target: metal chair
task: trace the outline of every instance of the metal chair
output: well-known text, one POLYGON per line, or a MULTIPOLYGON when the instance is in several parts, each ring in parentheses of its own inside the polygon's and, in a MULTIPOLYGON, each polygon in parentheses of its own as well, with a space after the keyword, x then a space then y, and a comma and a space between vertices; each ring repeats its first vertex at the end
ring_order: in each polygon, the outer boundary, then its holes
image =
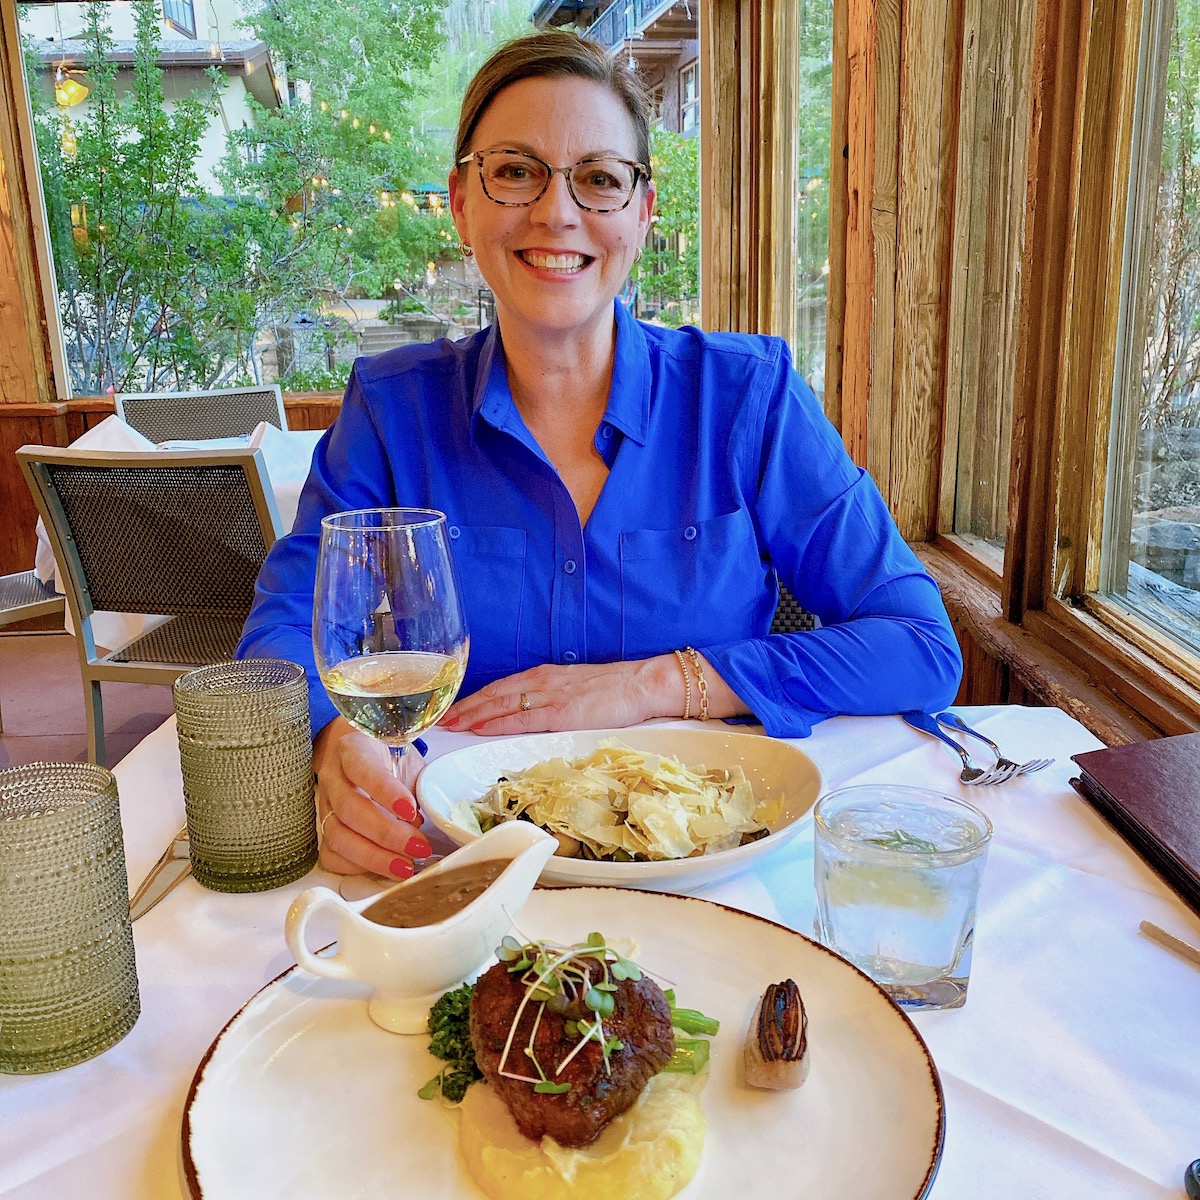
POLYGON ((192 667, 231 659, 251 604, 256 576, 270 546, 283 532, 260 450, 228 449, 201 451, 105 452, 26 445, 16 453, 49 534, 75 628, 84 687, 89 756, 93 762, 104 763, 104 730, 101 681, 126 681, 169 684, 192 667), (97 651, 92 618, 97 611, 169 617, 136 639, 104 655, 97 651))
MULTIPOLYGON (((33 570, 0 576, 0 627, 24 620, 61 613, 65 611, 65 597, 39 581, 33 570)), ((3 714, 0 710, 0 733, 3 733, 3 714)))
POLYGON ((812 613, 803 608, 782 582, 780 582, 778 606, 769 632, 773 634, 809 631, 816 627, 816 619, 812 613))
POLYGON ((114 396, 117 416, 152 441, 189 441, 233 437, 251 433, 260 422, 266 421, 285 431, 288 427, 279 385, 265 385, 256 387, 183 392, 125 393, 114 396))

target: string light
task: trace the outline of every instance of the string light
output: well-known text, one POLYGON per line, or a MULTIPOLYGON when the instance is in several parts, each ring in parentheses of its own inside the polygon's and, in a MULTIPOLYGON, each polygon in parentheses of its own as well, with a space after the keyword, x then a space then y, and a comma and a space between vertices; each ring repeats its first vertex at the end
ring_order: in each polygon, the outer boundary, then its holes
POLYGON ((69 117, 64 117, 62 123, 60 141, 62 153, 67 159, 74 159, 78 151, 78 145, 73 123, 69 117))
MULTIPOLYGON (((72 73, 68 68, 65 58, 60 58, 55 70, 55 85, 54 90, 56 102, 60 107, 72 107, 80 103, 89 93, 90 88, 71 77, 72 73)), ((59 46, 65 45, 61 22, 60 6, 55 5, 55 21, 59 46)))

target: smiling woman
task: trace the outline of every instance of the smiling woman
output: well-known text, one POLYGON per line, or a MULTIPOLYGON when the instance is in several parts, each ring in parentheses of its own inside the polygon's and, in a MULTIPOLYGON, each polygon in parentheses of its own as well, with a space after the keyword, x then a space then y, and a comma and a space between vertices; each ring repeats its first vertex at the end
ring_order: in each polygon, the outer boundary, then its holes
MULTIPOLYGON (((902 539, 870 477, 853 464, 780 339, 642 325, 617 300, 650 226, 656 195, 649 165, 649 103, 634 73, 594 43, 558 31, 518 40, 496 50, 467 90, 449 185, 451 215, 496 298, 496 325, 469 340, 404 347, 357 361, 339 418, 317 452, 294 529, 265 566, 240 651, 310 663, 315 530, 330 511, 399 505, 444 511, 472 641, 462 695, 442 724, 486 735, 629 726, 654 717, 752 717, 777 736, 806 736, 814 723, 837 713, 879 713, 946 705, 956 692, 961 659, 936 587, 902 539), (821 626, 803 633, 769 634, 782 580, 821 626)), ((411 792, 389 774, 385 760, 333 712, 314 675, 311 702, 326 868, 405 876, 429 850, 411 792)))
MULTIPOLYGON (((537 407, 550 369, 560 375, 574 374, 575 366, 565 355, 552 364, 546 351, 567 350, 591 361, 603 361, 612 335, 612 301, 624 283, 649 227, 654 198, 644 133, 606 84, 580 77, 537 77, 516 80, 492 97, 476 120, 469 119, 470 93, 461 126, 470 131, 450 182, 451 210, 462 241, 473 248, 481 271, 493 288, 510 361, 543 360, 518 384, 517 403, 537 407), (528 356, 516 343, 527 339, 540 349, 528 356), (547 126, 541 114, 553 112, 557 119, 547 126), (546 346, 547 335, 559 346, 546 346), (550 162, 572 164, 552 168, 550 162)), ((581 510, 594 504, 604 473, 595 457, 587 454, 578 465, 581 510)), ((598 420, 607 400, 607 380, 600 376, 588 398, 598 420)), ((561 410, 561 399, 551 396, 550 412, 561 410)))

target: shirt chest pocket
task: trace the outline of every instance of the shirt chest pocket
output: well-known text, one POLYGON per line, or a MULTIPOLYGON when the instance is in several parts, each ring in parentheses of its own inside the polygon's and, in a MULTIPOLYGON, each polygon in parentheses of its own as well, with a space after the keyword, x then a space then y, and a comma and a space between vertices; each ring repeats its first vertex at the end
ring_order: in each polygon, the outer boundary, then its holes
POLYGON ((470 667, 492 676, 511 673, 517 669, 517 653, 525 591, 527 536, 525 529, 452 524, 448 531, 471 638, 470 667))
POLYGON ((625 531, 621 536, 621 579, 623 658, 637 658, 687 644, 706 644, 749 635, 749 618, 755 596, 762 592, 765 569, 749 514, 740 509, 674 529, 625 531))

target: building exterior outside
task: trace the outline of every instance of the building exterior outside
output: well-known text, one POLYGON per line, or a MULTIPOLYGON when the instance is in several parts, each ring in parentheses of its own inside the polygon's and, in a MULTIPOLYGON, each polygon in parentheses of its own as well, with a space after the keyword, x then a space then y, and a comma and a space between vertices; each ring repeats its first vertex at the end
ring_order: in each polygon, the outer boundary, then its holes
POLYGON ((531 11, 530 19, 538 28, 573 27, 610 50, 626 55, 655 97, 658 123, 668 131, 695 136, 699 126, 698 0, 614 0, 608 3, 592 3, 585 0, 544 0, 531 11))
MULTIPOLYGON (((196 91, 208 91, 207 71, 215 66, 227 80, 199 148, 196 165, 199 182, 206 191, 220 192, 214 170, 226 151, 226 134, 255 124, 249 98, 270 109, 286 102, 287 86, 261 41, 238 37, 239 0, 162 0, 163 21, 158 65, 164 72, 163 86, 166 111, 171 113, 175 101, 196 91)), ((85 93, 76 103, 65 103, 86 90, 85 47, 80 38, 85 26, 84 3, 63 3, 28 8, 22 16, 22 32, 32 39, 44 70, 41 79, 47 97, 59 91, 58 100, 66 115, 76 120, 87 113, 89 101, 85 93)), ((110 3, 108 18, 115 46, 112 58, 118 68, 117 93, 122 98, 132 85, 135 42, 131 3, 110 3)))

